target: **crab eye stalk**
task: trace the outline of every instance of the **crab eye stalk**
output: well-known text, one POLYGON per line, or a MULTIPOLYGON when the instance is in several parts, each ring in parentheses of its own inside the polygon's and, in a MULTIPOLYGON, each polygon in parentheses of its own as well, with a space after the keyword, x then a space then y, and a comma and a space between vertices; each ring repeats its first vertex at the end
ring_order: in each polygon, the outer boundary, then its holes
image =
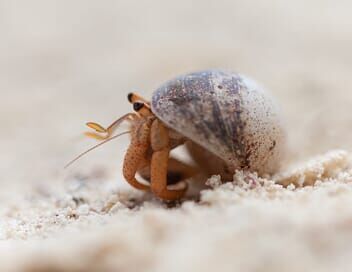
POLYGON ((139 101, 133 103, 133 108, 136 113, 140 116, 147 117, 152 115, 152 113, 149 105, 143 102, 139 101))
POLYGON ((127 95, 127 97, 128 101, 132 104, 136 102, 142 102, 146 104, 149 104, 149 102, 145 99, 139 95, 135 93, 132 92, 127 95))

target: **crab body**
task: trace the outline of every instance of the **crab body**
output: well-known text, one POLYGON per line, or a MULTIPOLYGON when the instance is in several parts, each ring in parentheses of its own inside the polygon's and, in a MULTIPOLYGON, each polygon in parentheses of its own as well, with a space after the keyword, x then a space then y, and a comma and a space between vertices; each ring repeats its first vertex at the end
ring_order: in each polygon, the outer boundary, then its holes
POLYGON ((127 182, 134 187, 141 190, 150 191, 159 198, 165 200, 176 200, 182 198, 187 189, 187 184, 184 180, 194 176, 201 171, 207 174, 221 174, 223 178, 230 179, 237 169, 245 169, 257 172, 261 175, 270 174, 277 170, 284 153, 285 141, 285 134, 279 112, 270 95, 248 78, 242 75, 219 70, 208 70, 180 76, 167 82, 157 89, 153 94, 151 103, 134 93, 128 94, 128 100, 133 106, 134 112, 125 115, 114 122, 106 129, 96 123, 86 123, 96 131, 93 137, 100 139, 111 139, 112 132, 124 121, 129 121, 131 125, 130 131, 131 141, 124 159, 123 174, 127 182), (170 151, 176 147, 185 143, 197 166, 191 166, 170 156, 170 151), (138 172, 147 182, 139 181, 135 176, 138 172), (105 137, 98 134, 104 133, 105 137))

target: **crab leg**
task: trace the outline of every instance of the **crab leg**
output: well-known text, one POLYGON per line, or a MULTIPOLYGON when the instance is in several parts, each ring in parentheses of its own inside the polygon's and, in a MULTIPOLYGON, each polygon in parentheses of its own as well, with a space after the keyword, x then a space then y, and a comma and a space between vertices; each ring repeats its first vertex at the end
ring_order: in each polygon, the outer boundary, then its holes
POLYGON ((184 188, 177 190, 169 190, 167 187, 167 175, 169 155, 170 151, 168 130, 156 119, 151 126, 151 145, 154 152, 152 156, 151 165, 151 189, 154 194, 160 198, 164 200, 176 200, 181 198, 185 193, 187 189, 187 185, 185 184, 184 188))
MULTIPOLYGON (((167 184, 169 185, 176 184, 181 181, 192 177, 199 173, 199 169, 194 166, 189 165, 177 159, 170 156, 168 160, 167 179, 167 184)), ((138 172, 141 176, 141 177, 149 182, 150 182, 151 179, 150 174, 150 161, 146 161, 145 165, 146 166, 138 170, 138 172)))
POLYGON ((150 190, 150 186, 140 183, 135 177, 137 170, 146 165, 146 153, 149 147, 149 143, 150 125, 145 123, 138 129, 138 133, 131 133, 131 142, 125 156, 123 166, 123 174, 126 180, 132 186, 137 189, 144 190, 150 190))

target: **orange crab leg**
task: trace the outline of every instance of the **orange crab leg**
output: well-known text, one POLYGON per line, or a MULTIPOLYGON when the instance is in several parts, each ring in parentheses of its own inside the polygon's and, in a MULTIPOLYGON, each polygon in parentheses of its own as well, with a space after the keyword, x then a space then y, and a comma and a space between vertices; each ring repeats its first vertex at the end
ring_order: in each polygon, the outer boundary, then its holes
POLYGON ((131 133, 131 142, 124 159, 123 168, 123 174, 126 180, 129 184, 137 189, 144 190, 150 190, 150 186, 140 183, 135 177, 137 172, 140 168, 145 166, 146 162, 146 154, 148 150, 149 144, 150 124, 144 123, 135 130, 139 133, 131 133))
POLYGON ((151 127, 151 145, 154 152, 152 156, 150 172, 151 172, 151 189, 154 194, 158 197, 164 200, 176 200, 182 198, 185 193, 187 189, 187 185, 185 184, 184 188, 177 190, 169 190, 167 187, 167 175, 169 155, 170 152, 168 130, 159 120, 155 120, 151 127))
MULTIPOLYGON (((189 165, 175 158, 171 157, 170 156, 168 160, 167 179, 167 185, 176 184, 181 181, 193 177, 201 171, 196 167, 191 165, 189 165)), ((138 172, 141 176, 141 177, 149 182, 150 182, 151 179, 150 174, 150 161, 146 161, 145 167, 142 168, 138 170, 138 172)))

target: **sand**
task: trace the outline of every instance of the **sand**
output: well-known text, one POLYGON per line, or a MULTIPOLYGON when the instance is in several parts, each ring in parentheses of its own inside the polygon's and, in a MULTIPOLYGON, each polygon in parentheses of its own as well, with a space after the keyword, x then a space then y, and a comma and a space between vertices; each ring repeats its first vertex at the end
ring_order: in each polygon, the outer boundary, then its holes
MULTIPOLYGON (((1 1, 0 6, 0 123, 0 170, 0 271, 299 271, 348 271, 352 269, 352 170, 351 151, 352 117, 350 113, 352 80, 350 73, 352 67, 350 18, 351 2, 345 1, 298 0, 293 2, 236 0, 232 1, 103 1, 1 1), (137 91, 148 98, 160 84, 176 75, 205 68, 223 68, 247 74, 261 83, 274 95, 282 109, 289 137, 289 149, 282 170, 272 177, 258 178, 255 173, 237 172, 232 182, 222 184, 217 176, 210 177, 206 188, 173 205, 169 205, 129 187, 121 175, 122 160, 129 141, 126 136, 106 145, 64 171, 63 166, 76 155, 96 142, 83 136, 85 121, 95 121, 106 125, 132 109, 125 97, 128 92, 137 91)), ((180 149, 178 155, 185 157, 180 149)))

